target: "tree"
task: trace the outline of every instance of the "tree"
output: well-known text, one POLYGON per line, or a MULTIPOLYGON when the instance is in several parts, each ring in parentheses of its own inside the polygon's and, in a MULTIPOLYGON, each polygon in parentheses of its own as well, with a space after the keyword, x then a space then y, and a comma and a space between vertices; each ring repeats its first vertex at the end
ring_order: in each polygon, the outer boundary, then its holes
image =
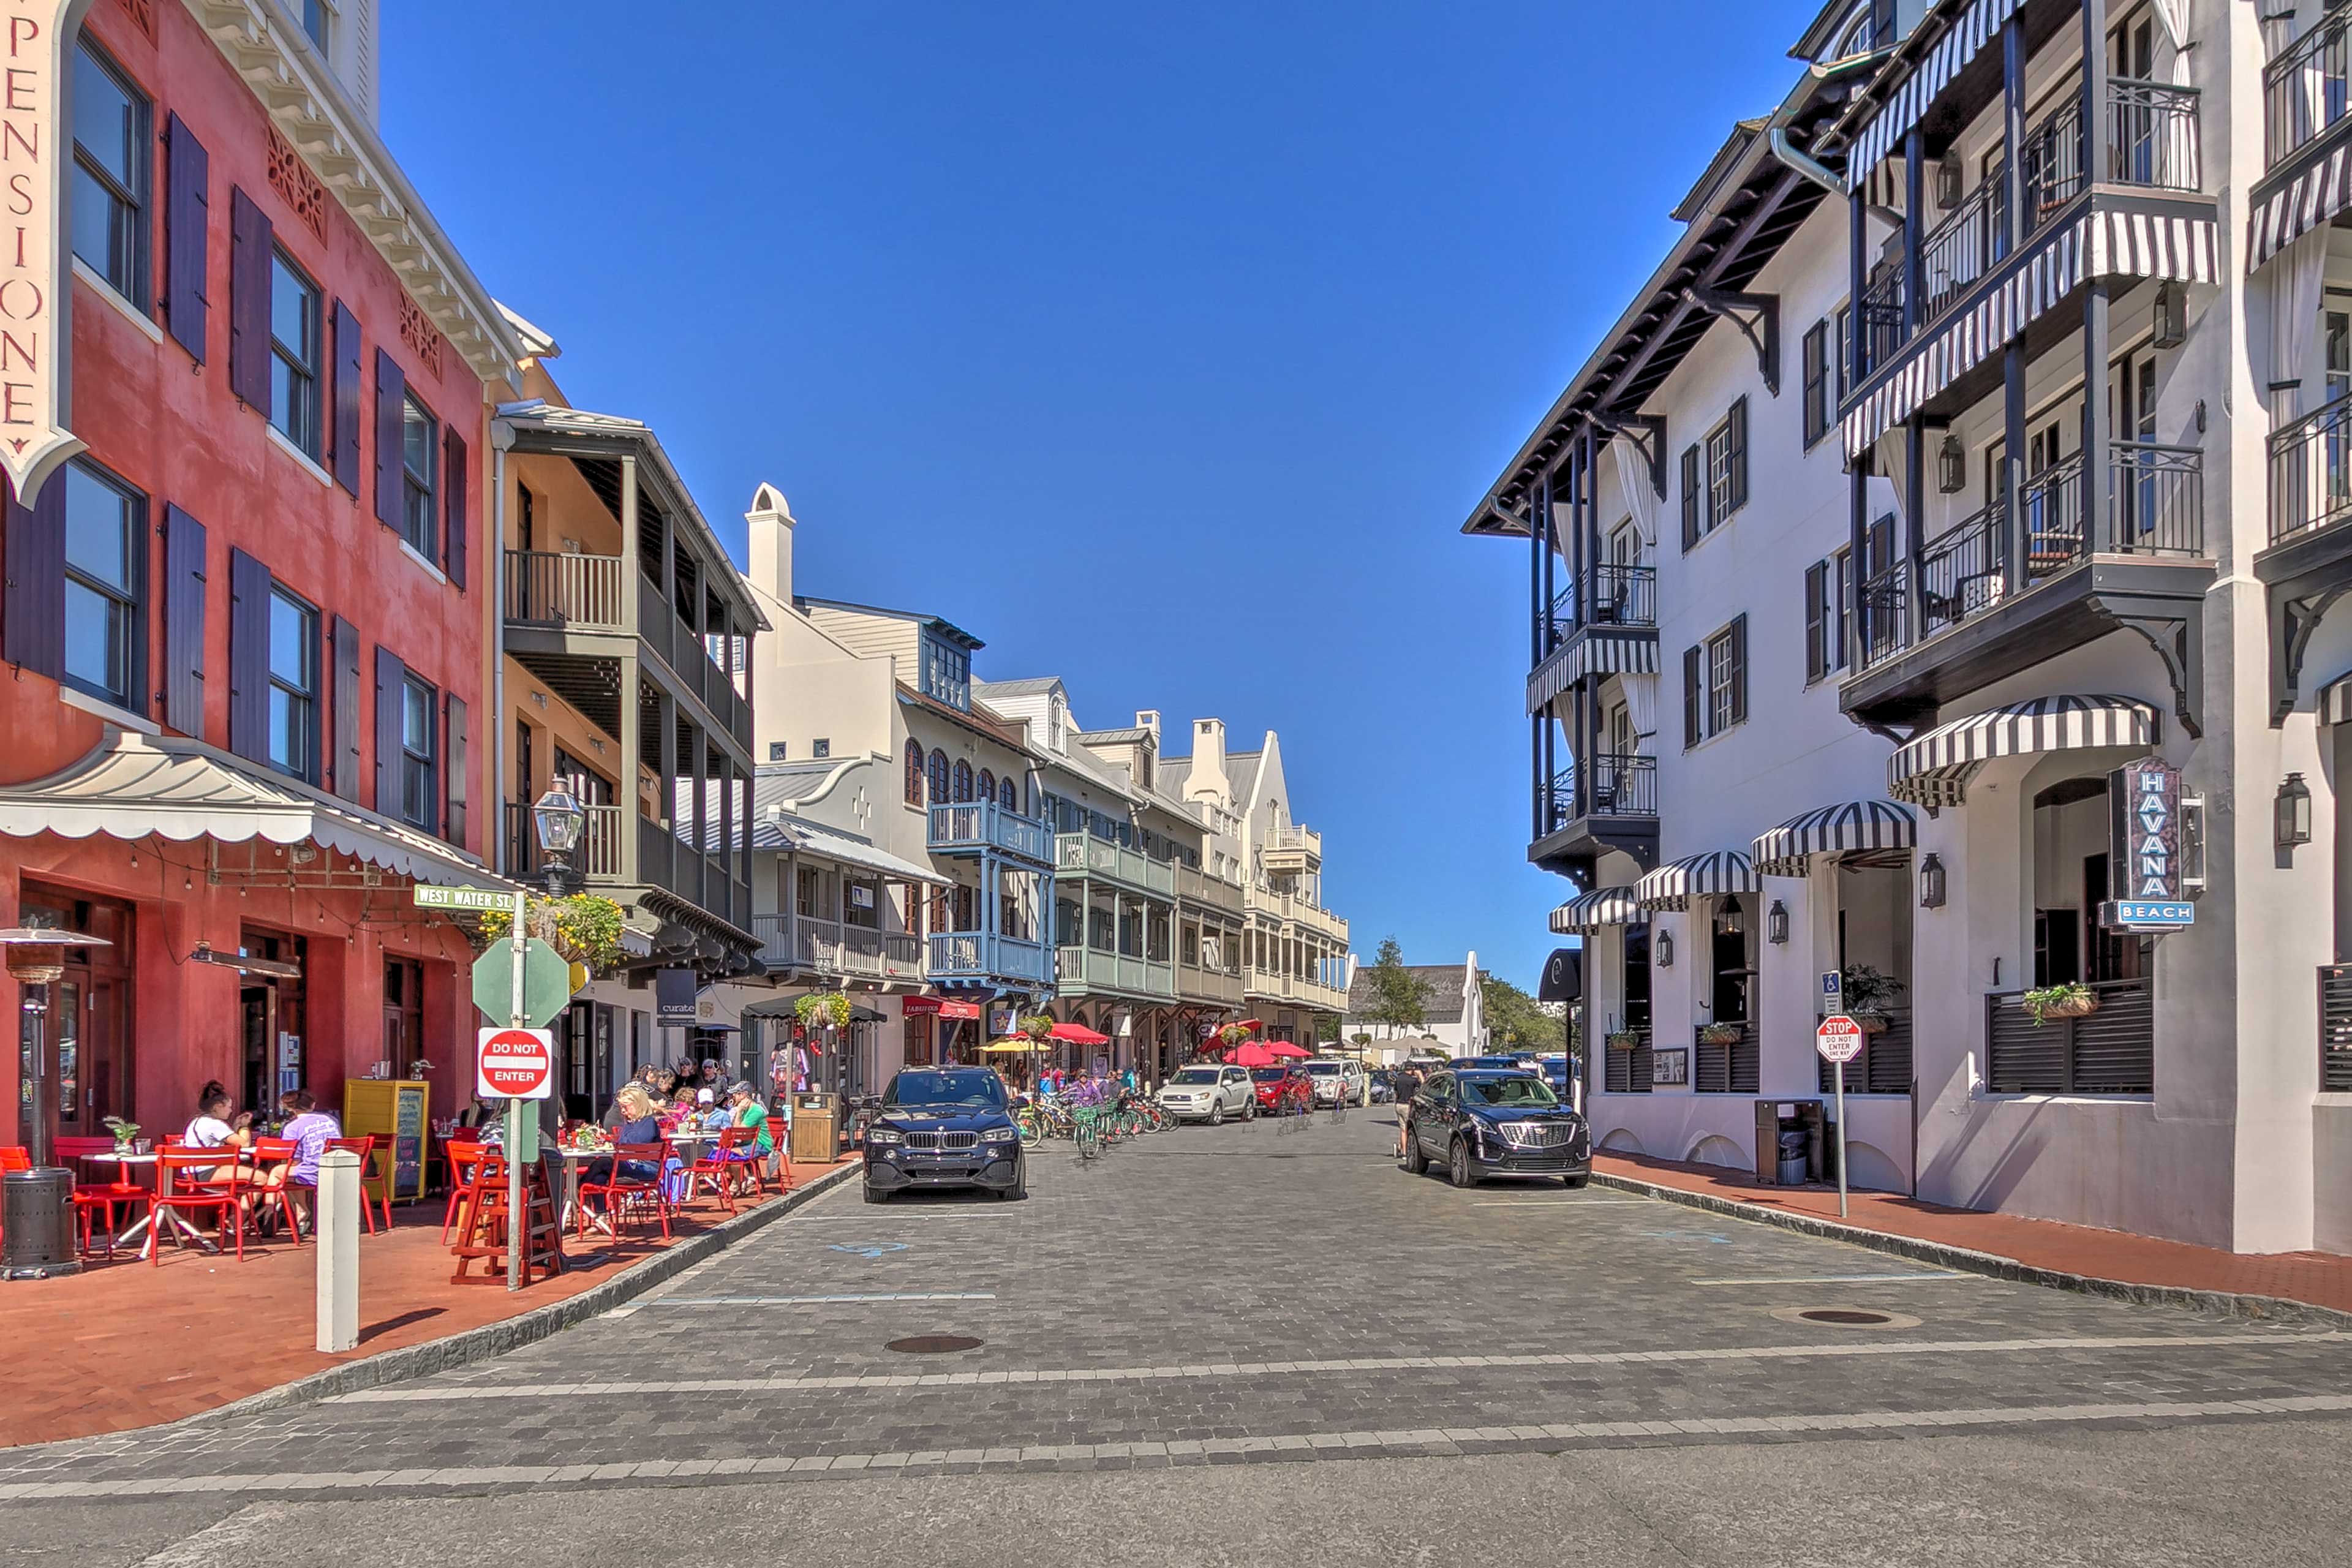
POLYGON ((1515 984, 1494 975, 1480 975, 1481 997, 1486 1028, 1495 1046, 1541 1051, 1560 1050, 1567 1037, 1564 1017, 1538 1003, 1515 984))
POLYGON ((1428 992, 1427 984, 1405 968, 1399 942, 1392 935, 1383 939, 1377 949, 1375 960, 1369 972, 1372 1001, 1362 1016, 1369 1021, 1398 1029, 1420 1029, 1425 1026, 1424 1006, 1428 992))
POLYGON ((1336 1015, 1317 1015, 1317 1039, 1318 1044, 1332 1044, 1339 1040, 1339 1019, 1336 1015))

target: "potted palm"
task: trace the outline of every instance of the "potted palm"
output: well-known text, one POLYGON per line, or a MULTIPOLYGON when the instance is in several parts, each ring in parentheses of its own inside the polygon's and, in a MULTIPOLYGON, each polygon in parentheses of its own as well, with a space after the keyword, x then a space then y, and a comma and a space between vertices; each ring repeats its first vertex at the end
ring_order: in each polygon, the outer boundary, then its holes
POLYGON ((1845 1014, 1853 1018, 1866 1036, 1885 1034, 1890 1026, 1890 1010, 1907 988, 1906 984, 1870 966, 1858 964, 1846 966, 1842 976, 1845 1014))
POLYGON ((2062 1019, 2085 1016, 2096 1012, 2098 1005, 2098 995, 2086 984, 2079 983, 2062 983, 2024 992, 2019 999, 2021 1007, 2032 1016, 2036 1025, 2041 1026, 2054 1018, 2062 1019))

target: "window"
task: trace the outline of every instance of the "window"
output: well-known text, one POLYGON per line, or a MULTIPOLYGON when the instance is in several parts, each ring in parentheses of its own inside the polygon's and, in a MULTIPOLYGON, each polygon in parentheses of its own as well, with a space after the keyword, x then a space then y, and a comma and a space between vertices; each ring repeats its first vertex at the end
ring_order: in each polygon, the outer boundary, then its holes
POLYGON ((830 742, 828 738, 818 738, 812 741, 811 756, 816 760, 830 760, 830 742))
POLYGON ((314 459, 320 456, 320 297, 318 289, 280 253, 273 253, 271 289, 271 423, 299 449, 314 459))
POLYGON ((319 752, 316 717, 319 683, 319 619, 316 608, 274 586, 269 602, 268 677, 269 680, 268 758, 270 764, 293 776, 314 782, 319 752))
POLYGON ((73 85, 74 183, 71 242, 74 255, 139 310, 148 310, 151 105, 89 40, 79 44, 73 85))
POLYGON ((1805 580, 1806 680, 1808 685, 1847 668, 1852 579, 1850 549, 1842 548, 1808 567, 1805 580))
POLYGON ((405 821, 430 828, 433 823, 436 791, 436 693, 433 687, 412 677, 403 681, 401 741, 402 755, 401 812, 405 821))
POLYGON ((329 52, 333 19, 333 8, 328 0, 299 0, 303 29, 321 54, 329 52))
POLYGON ((552 773, 569 784, 572 795, 583 809, 613 805, 615 791, 613 784, 559 745, 553 748, 552 773))
POLYGON ((924 752, 919 742, 911 739, 907 742, 904 763, 905 771, 904 792, 906 804, 919 807, 924 804, 925 767, 924 752))
POLYGON ((142 711, 143 615, 141 611, 145 560, 145 500, 84 461, 69 463, 58 481, 65 485, 64 671, 66 683, 119 706, 142 711))
POLYGON ((788 742, 781 741, 773 741, 769 743, 768 752, 769 760, 772 763, 779 763, 786 761, 788 756, 788 742))
POLYGON ((1691 647, 1685 651, 1685 745, 1686 750, 1745 721, 1747 716, 1746 620, 1744 614, 1701 645, 1691 647))
POLYGON ((438 558, 437 538, 436 473, 439 441, 436 420, 411 396, 404 399, 402 427, 402 458, 404 473, 403 535, 413 548, 429 560, 438 558))
POLYGON ((999 803, 1003 809, 1008 812, 1018 812, 1016 784, 1009 775, 999 782, 999 803))
POLYGON ((943 750, 934 749, 930 754, 929 767, 929 799, 933 805, 950 802, 950 777, 949 763, 943 750))
POLYGON ((984 768, 979 773, 977 799, 984 803, 991 803, 996 799, 995 779, 992 770, 984 768))
POLYGON ((959 759, 953 765, 952 780, 953 800, 958 803, 968 803, 973 799, 973 773, 968 762, 959 759))
POLYGON ((923 647, 923 689, 926 694, 961 710, 970 710, 969 652, 953 647, 940 637, 926 636, 923 647))

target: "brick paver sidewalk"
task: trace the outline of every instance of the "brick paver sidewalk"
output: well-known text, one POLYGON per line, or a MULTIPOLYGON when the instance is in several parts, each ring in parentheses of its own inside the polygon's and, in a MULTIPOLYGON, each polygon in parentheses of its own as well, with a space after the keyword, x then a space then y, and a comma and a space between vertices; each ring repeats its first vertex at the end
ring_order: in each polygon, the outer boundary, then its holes
MULTIPOLYGON (((1848 1226, 1974 1250, 2037 1268, 2130 1284, 2281 1298, 2352 1313, 2352 1257, 2313 1252, 2249 1255, 2079 1226, 1942 1206, 1896 1194, 1857 1191, 1850 1194, 1848 1226)), ((1790 1188, 1759 1184, 1724 1167, 1682 1163, 1642 1156, 1602 1153, 1594 1162, 1600 1172, 1763 1207, 1839 1221, 1834 1187, 1790 1188)))
MULTIPOLYGON (((315 1352, 315 1254, 311 1245, 247 1240, 246 1258, 208 1256, 194 1248, 167 1250, 159 1268, 125 1252, 111 1263, 95 1258, 79 1276, 0 1284, 7 1328, 31 1372, 0 1409, 0 1447, 99 1435, 179 1419, 367 1355, 441 1338, 562 1301, 604 1281, 665 1246, 656 1227, 649 1244, 633 1231, 625 1246, 566 1237, 567 1273, 510 1295, 502 1285, 451 1285, 452 1258, 441 1242, 442 1197, 394 1207, 395 1227, 361 1240, 361 1343, 355 1352, 330 1356, 315 1352)), ((728 1216, 707 1196, 671 1220, 676 1241, 699 1234, 728 1216)), ((824 1173, 821 1166, 795 1165, 796 1186, 824 1173)))

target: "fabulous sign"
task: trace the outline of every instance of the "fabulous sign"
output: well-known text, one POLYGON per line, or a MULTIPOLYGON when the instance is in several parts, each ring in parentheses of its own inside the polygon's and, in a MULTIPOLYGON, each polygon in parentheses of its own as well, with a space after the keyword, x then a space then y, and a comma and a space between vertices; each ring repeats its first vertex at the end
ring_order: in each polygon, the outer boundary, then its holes
POLYGON ((0 461, 22 504, 30 505, 45 479, 85 446, 63 426, 69 398, 71 275, 67 255, 66 175, 70 160, 69 117, 70 45, 90 0, 0 0, 0 37, 6 57, 0 63, 0 205, 5 205, 5 226, 0 229, 0 461))
POLYGON ((2176 929, 2193 923, 2194 907, 2182 899, 2181 808, 2179 772, 2158 758, 2151 757, 2116 769, 2108 779, 2111 822, 2109 876, 2111 899, 2100 907, 2101 924, 2111 929, 2158 931, 2176 929))

